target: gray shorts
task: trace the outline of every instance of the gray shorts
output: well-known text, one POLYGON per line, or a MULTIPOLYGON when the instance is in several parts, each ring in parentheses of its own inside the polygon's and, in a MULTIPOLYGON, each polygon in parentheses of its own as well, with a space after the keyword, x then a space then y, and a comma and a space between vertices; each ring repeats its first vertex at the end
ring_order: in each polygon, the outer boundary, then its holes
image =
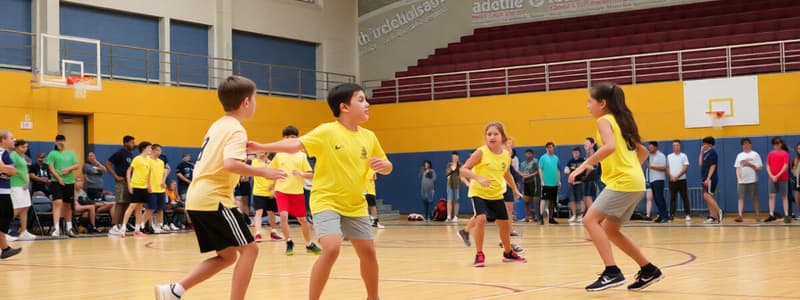
POLYGON ((737 190, 739 199, 744 199, 748 197, 752 199, 756 199, 758 190, 758 183, 756 182, 752 182, 754 183, 750 183, 738 184, 737 190))
POLYGON ((363 240, 373 240, 372 232, 368 216, 360 217, 351 217, 341 216, 339 213, 332 210, 325 210, 313 215, 313 220, 314 226, 318 239, 328 235, 338 235, 348 239, 363 240))
POLYGON ((592 207, 601 211, 607 215, 607 219, 616 223, 625 223, 629 221, 637 205, 645 195, 645 191, 639 192, 620 192, 605 188, 598 196, 592 207))
POLYGON ((788 190, 788 180, 780 180, 776 182, 770 182, 768 183, 769 189, 769 194, 780 194, 784 196, 787 196, 788 190))

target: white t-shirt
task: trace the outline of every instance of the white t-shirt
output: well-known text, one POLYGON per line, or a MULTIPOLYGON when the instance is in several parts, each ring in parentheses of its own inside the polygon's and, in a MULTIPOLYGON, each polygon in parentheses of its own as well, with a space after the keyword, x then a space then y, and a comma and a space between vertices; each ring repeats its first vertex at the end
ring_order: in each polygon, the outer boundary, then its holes
MULTIPOLYGON (((649 154, 649 165, 659 167, 666 167, 667 163, 665 155, 662 152, 658 151, 654 154, 649 154)), ((651 183, 658 180, 666 180, 666 173, 663 171, 659 171, 652 169, 648 168, 649 176, 649 182, 651 183)))
POLYGON ((753 183, 757 182, 757 175, 756 171, 752 168, 743 166, 743 161, 748 161, 753 164, 759 167, 763 166, 763 164, 759 154, 755 151, 750 151, 749 153, 743 152, 738 154, 735 161, 734 168, 739 168, 740 172, 741 180, 737 183, 742 184, 746 184, 753 183))
MULTIPOLYGON (((689 162, 688 158, 685 154, 681 152, 681 153, 677 155, 671 152, 667 157, 669 171, 671 177, 677 176, 682 170, 684 166, 688 166, 689 162)), ((685 173, 677 180, 686 180, 686 175, 685 173)))

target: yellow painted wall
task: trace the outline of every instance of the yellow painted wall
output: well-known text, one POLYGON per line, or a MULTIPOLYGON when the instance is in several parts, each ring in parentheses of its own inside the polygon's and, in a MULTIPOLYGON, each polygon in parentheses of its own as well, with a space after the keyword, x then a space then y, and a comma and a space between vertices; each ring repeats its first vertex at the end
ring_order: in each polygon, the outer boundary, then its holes
MULTIPOLYGON (((594 136, 594 122, 588 114, 586 107, 589 89, 579 89, 538 93, 520 94, 463 99, 417 102, 371 106, 370 111, 372 119, 365 126, 375 131, 387 152, 410 152, 439 151, 474 148, 483 142, 483 128, 488 121, 503 121, 509 135, 515 138, 517 145, 542 145, 547 141, 553 141, 559 144, 580 144, 586 136, 594 136)), ((760 125, 727 127, 720 131, 709 128, 684 129, 683 95, 683 82, 673 82, 623 86, 628 104, 634 114, 644 140, 653 140, 699 138, 709 135, 720 137, 751 136, 800 133, 800 123, 796 122, 797 114, 800 109, 800 73, 759 75, 759 93, 760 125), (795 122, 790 123, 791 118, 795 118, 795 122)))
MULTIPOLYGON (((72 90, 53 88, 30 88, 31 73, 0 71, 0 80, 6 88, 0 99, 0 128, 12 129, 17 137, 35 141, 51 141, 56 134, 58 112, 89 115, 89 144, 120 144, 122 135, 133 134, 139 141, 146 140, 177 147, 198 147, 208 126, 223 113, 214 91, 111 81, 105 81, 101 92, 89 92, 86 99, 74 99, 72 90), (34 123, 33 130, 19 130, 19 124, 28 113, 34 123)), ((540 145, 551 140, 559 144, 580 144, 585 136, 594 136, 594 124, 586 109, 587 89, 538 93, 380 105, 370 107, 371 120, 364 126, 376 132, 385 150, 391 153, 437 151, 472 148, 482 143, 483 128, 488 121, 497 120, 505 124, 508 132, 521 146, 540 145)), ((721 131, 710 129, 685 129, 683 125, 683 90, 681 82, 657 83, 623 87, 645 140, 684 139, 713 135, 719 137, 751 136, 800 133, 800 123, 796 122, 796 114, 800 109, 800 73, 759 75, 760 125, 727 127, 721 131)), ((307 101, 259 95, 256 117, 245 124, 251 139, 265 141, 280 139, 280 129, 289 124, 295 125, 304 133, 321 123, 334 120, 324 101, 307 101)))
MULTIPOLYGON (((123 135, 134 135, 138 141, 148 140, 169 146, 188 147, 198 147, 209 125, 224 113, 214 90, 169 87, 117 81, 103 81, 103 91, 97 92, 88 91, 86 99, 75 99, 72 90, 57 88, 30 88, 31 73, 0 71, 0 80, 5 88, 5 93, 0 98, 0 109, 2 113, 0 128, 8 128, 15 132, 15 137, 36 141, 51 141, 57 133, 57 113, 89 115, 89 130, 88 143, 93 144, 120 144, 123 135), (28 113, 33 124, 33 130, 20 130, 20 123, 28 113)), ((280 130, 289 123, 296 126, 305 133, 321 122, 332 119, 327 105, 323 102, 292 99, 258 95, 257 112, 253 120, 244 123, 250 138, 261 141, 280 139, 280 130)))

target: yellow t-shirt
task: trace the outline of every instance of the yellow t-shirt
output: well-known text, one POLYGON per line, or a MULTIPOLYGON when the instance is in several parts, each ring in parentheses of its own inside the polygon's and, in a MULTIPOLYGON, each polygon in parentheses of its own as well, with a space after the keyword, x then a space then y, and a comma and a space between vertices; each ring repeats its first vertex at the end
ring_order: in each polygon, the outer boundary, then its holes
POLYGON ((130 183, 133 188, 142 189, 146 189, 148 185, 148 179, 150 175, 151 167, 150 158, 139 155, 135 157, 132 161, 130 166, 132 169, 131 181, 130 183))
MULTIPOLYGON (((272 184, 273 184, 274 180, 273 180, 258 176, 254 176, 253 195, 263 197, 271 197, 274 195, 274 191, 269 189, 272 184)), ((266 162, 255 157, 252 161, 252 167, 262 167, 266 166, 266 162)))
MULTIPOLYGON (((625 140, 622 136, 620 128, 614 116, 609 113, 599 118, 609 121, 612 128, 616 150, 602 161, 602 180, 610 190, 622 192, 642 192, 646 191, 644 174, 635 149, 633 150, 628 150, 625 140)), ((598 130, 596 137, 598 146, 602 146, 604 143, 598 130)))
POLYGON ((332 210, 344 216, 353 217, 360 217, 367 216, 367 205, 364 195, 366 188, 364 179, 369 169, 369 159, 374 157, 386 160, 386 156, 375 134, 370 130, 360 127, 355 131, 351 131, 336 121, 320 125, 300 139, 310 157, 316 157, 316 162, 310 201, 310 206, 312 214, 327 210, 332 210))
POLYGON ((484 187, 476 180, 471 180, 468 193, 468 197, 478 197, 487 200, 503 200, 503 194, 505 193, 507 184, 504 176, 508 172, 510 164, 510 156, 508 151, 504 149, 499 155, 494 153, 485 145, 478 148, 476 151, 482 151, 481 161, 473 167, 472 172, 490 180, 490 187, 484 187))
POLYGON ((281 180, 277 180, 275 184, 275 191, 285 194, 304 194, 303 183, 303 177, 292 174, 294 170, 298 170, 302 172, 310 172, 311 168, 305 152, 297 152, 292 154, 286 153, 276 153, 273 159, 267 167, 281 169, 287 174, 287 178, 281 180))
POLYGON ((206 134, 200 152, 197 157, 193 175, 193 180, 188 189, 186 206, 187 210, 204 211, 217 211, 220 204, 231 209, 235 207, 233 191, 239 180, 240 175, 224 170, 224 159, 235 159, 243 162, 247 159, 246 152, 247 133, 239 121, 231 116, 224 116, 212 124, 206 134))
POLYGON ((161 187, 161 184, 164 183, 163 177, 165 172, 165 166, 164 162, 160 159, 156 158, 155 159, 151 158, 149 161, 151 165, 150 172, 150 184, 152 193, 164 193, 166 189, 161 187))
POLYGON ((366 176, 366 194, 372 195, 376 195, 376 183, 375 185, 376 176, 375 178, 376 173, 373 169, 369 169, 366 176))

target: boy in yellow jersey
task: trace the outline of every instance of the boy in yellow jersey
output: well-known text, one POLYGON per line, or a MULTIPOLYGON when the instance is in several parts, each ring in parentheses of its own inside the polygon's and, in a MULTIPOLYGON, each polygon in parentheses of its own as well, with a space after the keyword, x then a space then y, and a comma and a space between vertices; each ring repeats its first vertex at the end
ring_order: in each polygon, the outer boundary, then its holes
POLYGON ((132 213, 135 214, 135 223, 134 236, 139 237, 146 236, 140 231, 144 226, 144 216, 142 212, 143 204, 149 200, 149 193, 151 189, 150 182, 151 160, 150 156, 152 151, 150 142, 142 141, 138 146, 140 154, 133 159, 126 173, 126 178, 129 183, 128 192, 132 195, 130 204, 124 214, 119 232, 120 237, 125 237, 126 233, 126 225, 132 213))
POLYGON ((391 173, 393 166, 388 160, 373 131, 358 126, 369 119, 369 106, 363 88, 356 84, 346 83, 335 87, 328 93, 327 102, 337 121, 323 124, 298 139, 287 139, 269 144, 248 143, 248 149, 255 151, 287 152, 292 153, 303 150, 316 159, 310 202, 315 228, 321 246, 324 250, 312 268, 309 287, 309 299, 314 300, 319 299, 330 275, 331 270, 339 254, 342 238, 349 238, 359 258, 362 278, 365 284, 369 300, 378 300, 378 264, 367 212, 367 204, 364 197, 366 172, 370 169, 384 175, 391 173))
MULTIPOLYGON (((256 176, 254 177, 253 194, 253 204, 255 211, 254 222, 256 233, 254 238, 255 242, 261 242, 263 239, 260 233, 263 213, 266 211, 270 228, 270 240, 277 241, 284 239, 276 232, 275 215, 278 211, 278 207, 274 195, 274 180, 256 176)), ((251 167, 263 167, 267 165, 275 155, 273 152, 268 155, 262 152, 257 154, 257 157, 252 160, 251 167)))
POLYGON ((377 175, 375 171, 370 169, 367 173, 366 180, 366 187, 365 196, 369 210, 371 221, 371 226, 380 229, 384 229, 384 226, 380 224, 377 212, 376 201, 376 185, 377 175))
POLYGON ((150 164, 151 162, 151 173, 149 178, 150 182, 150 196, 145 205, 146 211, 144 217, 145 222, 149 223, 152 233, 161 234, 163 230, 163 215, 166 208, 166 199, 165 195, 166 189, 166 178, 169 173, 167 170, 168 168, 160 157, 162 150, 161 144, 153 144, 151 147, 150 164), (157 222, 153 223, 152 217, 155 212, 157 222))
POLYGON ((520 195, 510 171, 511 156, 505 145, 507 138, 502 124, 495 122, 487 124, 485 131, 485 145, 478 148, 469 157, 460 170, 461 175, 470 180, 468 195, 472 201, 474 212, 474 216, 463 230, 458 231, 459 237, 469 246, 469 232, 474 229, 476 249, 476 254, 473 266, 478 267, 485 267, 485 255, 483 251, 485 223, 494 221, 498 226, 501 243, 504 249, 502 262, 528 262, 525 258, 521 257, 511 248, 510 237, 511 228, 509 219, 509 215, 504 203, 504 195, 507 188, 512 190, 514 200, 520 195))
POLYGON ((187 275, 177 283, 155 286, 156 300, 179 299, 185 292, 236 262, 233 272, 230 299, 244 299, 252 274, 254 264, 258 254, 258 249, 241 213, 235 208, 233 192, 240 176, 259 176, 272 179, 286 178, 284 171, 260 167, 253 167, 246 164, 246 153, 247 133, 240 122, 252 118, 256 107, 256 88, 252 80, 239 76, 230 76, 222 81, 217 90, 219 99, 225 112, 224 116, 214 122, 207 131, 197 158, 192 181, 187 192, 186 208, 195 227, 195 231, 201 253, 216 251, 216 256, 205 260, 198 265, 187 275))
POLYGON ((599 291, 624 284, 626 279, 616 264, 609 241, 613 243, 636 262, 641 268, 636 277, 636 281, 628 286, 628 290, 639 291, 664 278, 662 272, 648 260, 630 238, 620 231, 622 224, 629 221, 633 212, 645 193, 645 179, 641 164, 648 156, 648 151, 643 145, 632 113, 625 103, 625 97, 621 88, 615 84, 607 83, 600 83, 591 88, 587 107, 593 117, 597 119, 598 133, 597 144, 601 147, 569 175, 569 183, 575 183, 577 176, 598 163, 602 162, 602 180, 607 186, 599 195, 596 201, 588 210, 584 219, 584 225, 605 265, 605 269, 597 280, 586 287, 586 291, 599 291))
MULTIPOLYGON (((307 155, 301 151, 291 153, 280 152, 276 154, 269 164, 269 168, 279 168, 288 174, 287 178, 283 180, 279 180, 275 182, 275 196, 281 220, 280 226, 286 241, 286 255, 290 256, 294 254, 294 243, 290 235, 288 220, 289 213, 295 217, 300 225, 305 242, 307 251, 318 255, 322 250, 310 240, 310 226, 306 218, 306 214, 305 197, 303 187, 303 180, 312 178, 311 168, 308 162, 307 155)), ((283 139, 296 139, 300 133, 296 127, 290 125, 283 129, 282 133, 283 139)))

